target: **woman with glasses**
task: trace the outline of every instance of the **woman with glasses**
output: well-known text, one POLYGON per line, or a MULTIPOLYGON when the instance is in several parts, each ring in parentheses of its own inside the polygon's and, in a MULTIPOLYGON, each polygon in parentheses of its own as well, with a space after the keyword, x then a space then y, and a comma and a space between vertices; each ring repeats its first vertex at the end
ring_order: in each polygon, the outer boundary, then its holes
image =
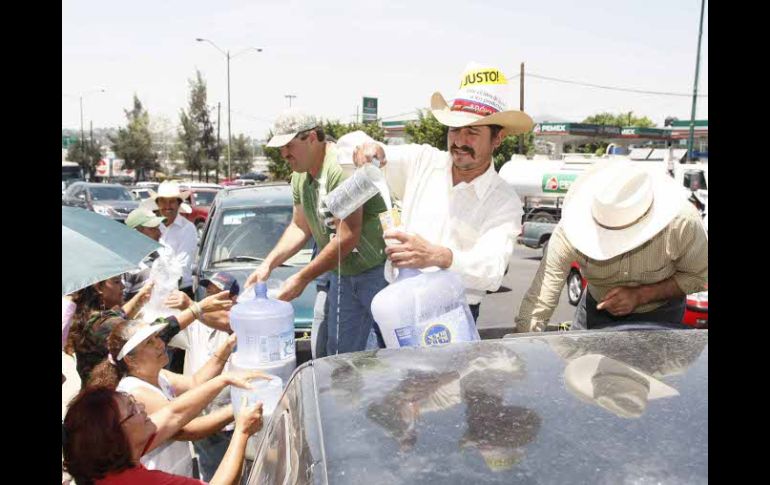
MULTIPOLYGON (((90 387, 83 390, 71 402, 62 427, 64 467, 79 485, 117 485, 121 484, 168 485, 203 484, 201 481, 158 470, 148 470, 141 462, 142 457, 158 448, 175 435, 188 423, 226 386, 231 385, 241 388, 248 388, 248 380, 260 377, 258 372, 238 374, 227 373, 216 377, 192 389, 159 410, 148 415, 143 404, 135 401, 131 395, 103 387, 90 387)), ((262 425, 262 404, 258 403, 253 407, 245 407, 239 414, 231 442, 210 484, 234 484, 240 476, 248 437, 260 430, 262 425)))
MULTIPOLYGON (((165 344, 159 335, 167 326, 167 322, 151 325, 140 322, 124 320, 116 324, 107 341, 108 357, 93 370, 88 386, 105 387, 130 394, 152 414, 170 405, 173 400, 221 374, 236 342, 234 334, 213 351, 205 365, 191 376, 177 374, 164 368, 169 361, 165 344)), ((160 447, 142 457, 142 463, 149 469, 156 469, 183 476, 192 476, 192 458, 187 441, 198 440, 220 431, 233 420, 232 406, 226 405, 194 419, 185 425, 166 443, 159 443, 160 447)))

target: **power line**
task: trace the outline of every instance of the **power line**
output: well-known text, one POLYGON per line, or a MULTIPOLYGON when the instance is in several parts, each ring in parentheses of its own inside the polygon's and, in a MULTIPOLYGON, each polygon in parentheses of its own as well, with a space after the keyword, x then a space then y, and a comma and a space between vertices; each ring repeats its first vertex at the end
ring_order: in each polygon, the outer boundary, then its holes
MULTIPOLYGON (((692 97, 692 93, 678 93, 642 90, 630 88, 623 88, 611 86, 607 86, 581 82, 555 78, 547 76, 544 76, 532 73, 526 73, 525 75, 529 77, 563 83, 583 86, 616 91, 631 92, 641 94, 647 94, 665 96, 692 97)), ((698 97, 708 97, 708 94, 699 94, 698 97)))

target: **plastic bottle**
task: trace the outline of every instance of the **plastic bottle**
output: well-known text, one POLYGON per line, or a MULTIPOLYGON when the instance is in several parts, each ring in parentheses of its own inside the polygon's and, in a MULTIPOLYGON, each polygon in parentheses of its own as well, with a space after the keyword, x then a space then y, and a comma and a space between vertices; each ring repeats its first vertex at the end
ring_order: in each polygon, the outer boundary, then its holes
POLYGON ((446 270, 423 272, 413 269, 400 269, 397 280, 374 296, 371 307, 373 317, 380 327, 386 346, 390 348, 443 345, 451 343, 480 340, 471 312, 465 300, 464 287, 458 275, 446 270))
POLYGON ((262 281, 255 286, 253 299, 241 300, 232 308, 230 315, 230 324, 237 336, 237 350, 233 355, 232 364, 238 368, 259 370, 265 373, 278 376, 286 383, 296 366, 296 354, 294 338, 294 310, 290 303, 272 299, 267 297, 267 285, 262 281))
MULTIPOLYGON (((263 426, 261 430, 249 438, 245 454, 247 458, 253 460, 256 454, 256 449, 278 403, 283 391, 283 380, 277 376, 271 376, 272 380, 255 379, 250 382, 252 389, 242 389, 234 386, 230 386, 230 393, 234 416, 238 416, 245 400, 247 406, 252 406, 259 402, 263 403, 262 414, 263 412, 263 426)), ((246 370, 237 366, 231 365, 229 370, 232 372, 246 370)))
POLYGON ((324 201, 327 207, 334 217, 341 220, 346 218, 357 209, 362 206, 379 192, 383 196, 387 209, 391 209, 390 193, 383 174, 379 169, 379 162, 375 157, 371 164, 367 164, 355 170, 352 176, 348 178, 325 197, 324 201))

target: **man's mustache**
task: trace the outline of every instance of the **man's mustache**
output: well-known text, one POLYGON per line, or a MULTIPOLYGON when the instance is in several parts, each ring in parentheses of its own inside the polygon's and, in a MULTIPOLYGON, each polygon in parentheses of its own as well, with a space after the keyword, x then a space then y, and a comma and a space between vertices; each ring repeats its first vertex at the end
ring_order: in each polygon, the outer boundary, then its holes
POLYGON ((465 152, 469 154, 473 157, 475 157, 475 152, 473 148, 469 146, 466 145, 461 147, 453 144, 451 148, 451 151, 461 151, 465 152))

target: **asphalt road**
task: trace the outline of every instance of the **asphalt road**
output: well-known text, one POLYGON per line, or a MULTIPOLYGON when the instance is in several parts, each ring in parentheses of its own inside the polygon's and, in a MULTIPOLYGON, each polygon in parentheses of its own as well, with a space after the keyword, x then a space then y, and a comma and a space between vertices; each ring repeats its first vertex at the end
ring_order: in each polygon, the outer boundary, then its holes
MULTIPOLYGON (((514 326, 514 317, 518 313, 521 302, 532 281, 538 267, 542 254, 542 249, 532 249, 517 244, 511 259, 508 272, 503 281, 503 286, 510 288, 510 292, 490 294, 485 297, 481 305, 478 325, 478 329, 493 328, 508 328, 512 333, 514 326)), ((565 284, 559 303, 552 317, 550 322, 558 322, 573 320, 575 308, 568 301, 565 284)))

